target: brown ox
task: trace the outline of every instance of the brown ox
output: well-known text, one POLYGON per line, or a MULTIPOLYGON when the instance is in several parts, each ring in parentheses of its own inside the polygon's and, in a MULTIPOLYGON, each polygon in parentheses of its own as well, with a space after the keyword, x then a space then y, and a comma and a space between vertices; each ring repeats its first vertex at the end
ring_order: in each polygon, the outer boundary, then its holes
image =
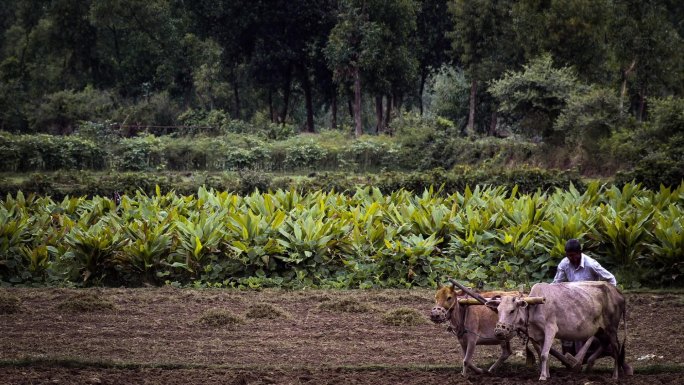
MULTIPOLYGON (((503 340, 509 340, 518 332, 527 333, 537 349, 540 350, 541 371, 540 380, 549 379, 548 360, 549 354, 554 338, 575 341, 583 341, 596 338, 605 349, 600 349, 610 352, 615 360, 613 378, 618 379, 619 367, 628 374, 631 369, 624 363, 624 345, 620 345, 618 338, 619 323, 625 314, 625 300, 622 294, 613 286, 605 282, 574 282, 554 284, 540 283, 533 286, 529 295, 547 298, 545 304, 529 305, 518 297, 505 297, 489 301, 487 305, 498 308, 498 322, 496 326, 496 335, 503 340)), ((576 358, 580 364, 584 361, 584 356, 592 343, 587 343, 578 353, 576 358)), ((589 358, 590 364, 599 356, 589 358)))
MULTIPOLYGON (((457 337, 463 351, 463 367, 462 374, 466 377, 468 368, 479 374, 484 372, 471 361, 477 345, 501 345, 501 354, 495 363, 488 369, 489 373, 494 370, 511 355, 510 344, 508 340, 503 341, 497 338, 494 331, 498 318, 496 312, 485 306, 471 306, 458 304, 457 299, 466 297, 462 291, 457 291, 451 286, 444 286, 439 288, 435 295, 435 305, 431 312, 431 320, 436 323, 449 322, 451 330, 457 337)), ((490 298, 495 296, 508 295, 517 295, 517 292, 506 292, 497 291, 480 293, 484 297, 490 298)))

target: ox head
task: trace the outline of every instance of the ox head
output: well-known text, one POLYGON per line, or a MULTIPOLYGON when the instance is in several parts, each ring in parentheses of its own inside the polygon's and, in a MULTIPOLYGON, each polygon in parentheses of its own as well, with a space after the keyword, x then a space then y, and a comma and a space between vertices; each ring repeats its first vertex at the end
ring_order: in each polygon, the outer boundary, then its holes
POLYGON ((440 286, 435 295, 435 306, 431 309, 430 319, 436 323, 444 323, 451 316, 451 312, 457 307, 457 297, 459 293, 454 290, 453 286, 449 285, 444 286, 440 286))
POLYGON ((495 309, 498 313, 498 321, 495 328, 495 335, 500 339, 511 339, 515 334, 517 328, 522 328, 525 324, 527 316, 527 312, 523 310, 530 305, 519 297, 509 296, 504 296, 502 297, 496 297, 486 303, 487 306, 495 309))

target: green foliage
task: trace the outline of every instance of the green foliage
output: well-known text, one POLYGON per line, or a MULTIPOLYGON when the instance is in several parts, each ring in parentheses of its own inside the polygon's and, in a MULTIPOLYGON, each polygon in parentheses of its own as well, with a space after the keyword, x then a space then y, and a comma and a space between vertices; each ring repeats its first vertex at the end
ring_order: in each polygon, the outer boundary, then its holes
POLYGON ((610 136, 615 129, 621 126, 623 118, 623 112, 619 110, 619 103, 617 95, 611 90, 593 88, 584 93, 571 95, 566 106, 554 124, 554 130, 562 132, 567 143, 574 147, 583 146, 592 156, 596 151, 596 146, 591 145, 599 140, 610 136))
POLYGON ((465 125, 464 119, 467 115, 468 107, 469 89, 470 85, 464 73, 456 68, 449 66, 443 66, 433 75, 428 86, 428 93, 429 97, 428 102, 429 109, 436 115, 444 117, 454 121, 456 127, 461 127, 465 125))
POLYGON ((29 118, 31 129, 36 132, 67 133, 74 131, 80 122, 86 120, 104 120, 114 111, 114 101, 109 92, 97 90, 91 87, 87 87, 81 91, 66 90, 47 95, 44 100, 37 104, 37 108, 29 118))
POLYGON ((652 120, 642 129, 629 134, 616 146, 622 146, 629 145, 630 151, 624 156, 636 164, 633 169, 621 172, 616 175, 616 183, 621 184, 631 181, 636 181, 651 189, 658 189, 662 183, 666 186, 677 186, 684 178, 684 112, 684 98, 669 98, 653 100, 652 120))
POLYGON ((11 171, 15 172, 32 171, 92 169, 102 169, 105 165, 103 159, 105 150, 93 141, 74 136, 32 135, 12 135, 0 132, 0 171, 11 171))
POLYGON ((543 139, 552 139, 553 132, 552 128, 555 120, 566 106, 571 96, 580 89, 575 72, 569 67, 555 68, 551 55, 545 54, 531 61, 519 72, 508 71, 501 79, 492 82, 488 90, 499 102, 499 110, 515 129, 528 136, 540 135, 543 139))
POLYGON ((354 288, 431 286, 446 275, 475 284, 510 288, 550 279, 564 254, 563 245, 570 238, 582 238, 586 250, 614 272, 623 286, 654 285, 665 286, 682 284, 682 216, 684 204, 684 183, 675 189, 662 187, 657 193, 629 183, 621 188, 590 183, 582 192, 574 187, 523 194, 517 187, 468 187, 449 194, 429 188, 418 194, 401 189, 384 195, 379 188, 364 187, 345 194, 320 191, 305 193, 289 190, 239 195, 202 188, 194 195, 162 194, 159 188, 151 194, 124 195, 119 205, 107 198, 66 198, 60 202, 19 194, 7 197, 0 205, 0 280, 5 284, 49 284, 55 282, 80 286, 161 284, 166 281, 203 287, 300 287, 354 288))
POLYGON ((151 135, 142 137, 128 139, 120 142, 117 151, 113 157, 116 161, 115 168, 125 171, 137 171, 161 169, 165 166, 163 163, 164 159, 162 154, 161 141, 155 137, 151 135))
POLYGON ((86 216, 65 235, 64 244, 68 249, 60 258, 60 263, 64 264, 67 278, 75 282, 81 282, 85 284, 100 283, 114 272, 115 258, 120 251, 126 241, 118 224, 110 217, 106 217, 93 223, 89 219, 95 220, 96 216, 86 216))

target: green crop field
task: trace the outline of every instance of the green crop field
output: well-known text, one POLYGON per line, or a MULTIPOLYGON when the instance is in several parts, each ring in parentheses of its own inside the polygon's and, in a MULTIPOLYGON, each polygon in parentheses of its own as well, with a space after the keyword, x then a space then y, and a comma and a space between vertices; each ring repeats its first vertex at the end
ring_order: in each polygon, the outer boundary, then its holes
POLYGON ((19 193, 0 202, 0 280, 2 284, 91 286, 96 285, 164 285, 229 287, 352 288, 432 286, 446 275, 474 284, 510 288, 551 278, 568 238, 581 238, 587 251, 616 274, 623 287, 667 287, 681 284, 684 250, 684 185, 652 191, 629 183, 621 189, 590 182, 583 193, 574 188, 526 194, 500 187, 479 187, 448 195, 431 189, 418 194, 400 190, 388 195, 368 186, 349 193, 318 191, 305 193, 289 190, 241 195, 200 188, 196 194, 186 196, 170 193, 124 195, 119 203, 107 197, 67 197, 61 201, 19 193))

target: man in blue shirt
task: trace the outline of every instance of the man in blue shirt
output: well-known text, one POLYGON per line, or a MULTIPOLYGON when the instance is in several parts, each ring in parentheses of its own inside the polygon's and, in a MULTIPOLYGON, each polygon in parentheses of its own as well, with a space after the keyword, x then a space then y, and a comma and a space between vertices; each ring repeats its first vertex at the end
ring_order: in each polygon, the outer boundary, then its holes
POLYGON ((566 257, 558 264, 557 272, 552 283, 587 281, 606 281, 616 287, 616 280, 614 275, 601 266, 596 260, 582 253, 580 242, 576 239, 571 239, 566 242, 565 249, 566 257))

